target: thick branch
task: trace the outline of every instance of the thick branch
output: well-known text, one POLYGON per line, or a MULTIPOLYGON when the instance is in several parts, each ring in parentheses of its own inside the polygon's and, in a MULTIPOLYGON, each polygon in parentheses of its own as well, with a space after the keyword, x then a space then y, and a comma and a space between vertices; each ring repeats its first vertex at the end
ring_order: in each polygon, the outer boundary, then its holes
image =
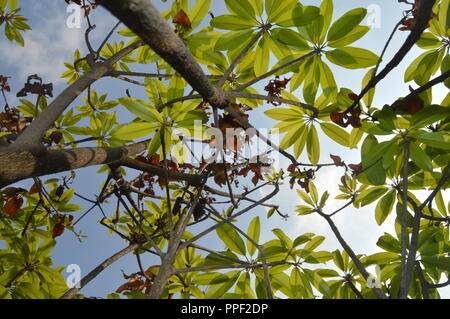
POLYGON ((98 2, 110 11, 114 15, 126 25, 177 71, 191 86, 194 90, 201 94, 204 99, 208 101, 214 106, 222 108, 227 104, 220 90, 214 88, 179 36, 175 34, 170 26, 150 1, 138 0, 100 0, 98 2))
POLYGON ((6 152, 0 152, 0 163, 3 163, 0 167, 0 188, 24 179, 62 172, 101 164, 108 164, 117 161, 124 160, 128 157, 146 150, 148 141, 143 141, 127 146, 111 148, 107 147, 88 147, 64 150, 40 151, 27 150, 6 152))

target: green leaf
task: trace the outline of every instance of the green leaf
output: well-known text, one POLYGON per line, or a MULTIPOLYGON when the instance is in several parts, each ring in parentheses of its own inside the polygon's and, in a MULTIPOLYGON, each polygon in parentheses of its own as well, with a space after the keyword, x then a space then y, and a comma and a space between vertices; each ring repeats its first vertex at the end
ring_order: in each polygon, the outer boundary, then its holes
POLYGON ((273 108, 264 112, 266 115, 273 119, 281 121, 290 120, 301 120, 304 114, 298 109, 297 110, 292 108, 273 108))
MULTIPOLYGON (((161 137, 159 131, 156 131, 151 140, 148 146, 148 156, 155 154, 161 145, 161 137)), ((167 145, 166 146, 167 148, 167 145)))
POLYGON ((264 2, 260 0, 249 0, 249 2, 253 7, 255 11, 257 16, 262 16, 264 9, 264 2))
POLYGON ((316 248, 322 244, 325 239, 325 237, 323 236, 317 236, 313 238, 304 246, 304 250, 308 251, 312 251, 316 248))
POLYGON ((330 41, 327 45, 334 48, 338 48, 343 47, 349 45, 363 37, 370 29, 370 27, 366 26, 356 26, 353 30, 343 37, 339 39, 334 41, 330 41))
POLYGON ((323 24, 323 28, 321 33, 320 40, 321 44, 323 42, 328 32, 333 16, 334 5, 332 0, 323 0, 320 6, 320 13, 324 18, 323 24))
POLYGON ((15 10, 17 8, 19 0, 9 0, 9 5, 11 10, 15 10))
POLYGON ((383 233, 385 234, 379 238, 377 242, 377 246, 389 252, 400 253, 401 251, 401 245, 399 241, 391 235, 387 233, 383 233))
POLYGON ((320 82, 320 73, 319 62, 321 62, 317 56, 313 58, 313 62, 311 66, 306 74, 303 89, 303 96, 306 102, 310 104, 314 104, 320 82))
POLYGON ((294 9, 292 13, 292 18, 295 26, 299 27, 302 26, 308 25, 318 17, 320 13, 320 9, 314 6, 303 6, 297 5, 294 9))
POLYGON ((313 213, 314 209, 309 206, 301 205, 297 205, 295 211, 296 212, 301 216, 303 215, 307 215, 313 213))
POLYGON ((229 280, 228 276, 221 273, 213 272, 209 272, 211 273, 207 273, 199 274, 197 275, 192 278, 192 283, 199 285, 215 285, 223 283, 229 280))
POLYGON ((292 11, 297 2, 296 0, 265 0, 265 5, 267 16, 267 21, 271 23, 281 23, 285 20, 292 18, 292 11))
POLYGON ((395 202, 396 196, 396 194, 394 190, 392 190, 389 192, 383 197, 381 199, 378 203, 375 209, 375 218, 379 226, 380 225, 385 221, 385 220, 392 210, 393 207, 395 202))
POLYGON ((152 122, 161 122, 163 121, 162 117, 153 105, 144 101, 134 98, 127 97, 123 98, 119 98, 119 102, 123 105, 132 113, 139 118, 145 121, 152 122))
MULTIPOLYGON (((370 107, 372 104, 374 98, 375 92, 375 88, 372 88, 364 95, 363 100, 367 107, 370 107)), ((375 68, 371 69, 365 74, 365 75, 362 82, 362 89, 368 85, 374 74, 375 70, 375 68)))
POLYGON ((275 28, 277 29, 272 30, 271 35, 277 39, 278 41, 282 43, 290 46, 300 51, 303 51, 311 49, 310 48, 308 44, 300 34, 290 29, 280 28, 275 28))
POLYGON ((433 56, 436 52, 436 50, 430 50, 423 53, 416 58, 408 67, 405 72, 404 77, 404 82, 408 82, 414 79, 414 78, 420 71, 419 66, 422 62, 423 61, 432 60, 433 56))
POLYGON ((12 299, 12 297, 8 292, 8 291, 4 286, 0 285, 0 299, 12 299))
POLYGON ((410 146, 410 155, 413 162, 420 168, 427 171, 432 171, 433 169, 432 163, 431 160, 427 154, 421 149, 417 143, 411 141, 410 146))
POLYGON ((248 29, 254 26, 255 23, 252 20, 246 19, 242 17, 234 15, 221 15, 211 20, 211 25, 216 28, 220 29, 231 30, 243 30, 248 29))
POLYGON ((378 56, 368 50, 354 47, 345 47, 337 49, 331 51, 327 51, 326 54, 327 58, 333 63, 340 66, 350 69, 354 69, 365 68, 375 65, 378 61, 378 56))
POLYGON ((267 242, 263 245, 265 254, 267 259, 267 261, 271 261, 280 260, 280 258, 284 258, 287 251, 287 250, 283 245, 279 239, 275 239, 267 242))
POLYGON ((304 125, 300 127, 301 132, 299 136, 294 145, 294 155, 296 158, 300 158, 299 157, 303 151, 304 148, 306 143, 307 131, 307 127, 304 125))
POLYGON ((450 267, 450 259, 449 257, 439 256, 425 256, 421 258, 421 261, 427 268, 430 267, 434 268, 435 267, 442 270, 447 271, 449 271, 450 267))
POLYGON ((308 157, 310 161, 313 165, 315 165, 319 162, 320 156, 320 144, 316 128, 312 125, 309 129, 308 131, 307 138, 307 147, 308 157))
POLYGON ((412 116, 409 120, 412 128, 422 128, 434 123, 447 117, 450 117, 450 111, 448 107, 443 107, 436 105, 430 105, 432 106, 425 107, 421 110, 412 116))
POLYGON ((338 143, 346 147, 350 146, 349 145, 349 141, 350 137, 348 132, 341 128, 336 125, 329 123, 321 123, 320 125, 324 133, 333 140, 338 143))
POLYGON ((355 27, 359 25, 366 15, 367 14, 367 10, 363 8, 357 8, 346 13, 341 17, 333 23, 328 32, 327 41, 334 41, 339 39, 343 37, 352 31, 355 27))
POLYGON ((219 237, 226 245, 230 250, 238 254, 245 256, 246 252, 245 244, 241 237, 238 233, 232 226, 227 223, 220 225, 216 230, 216 232, 219 237))
POLYGON ((225 34, 220 37, 217 41, 215 46, 215 50, 222 51, 226 51, 237 47, 243 43, 248 42, 254 35, 254 31, 250 29, 248 30, 236 31, 232 31, 225 34))
POLYGON ((363 260, 363 264, 366 266, 372 265, 374 264, 379 265, 383 265, 391 263, 391 262, 399 259, 399 255, 397 253, 389 252, 379 252, 381 253, 376 253, 368 256, 363 260))
POLYGON ((332 253, 331 253, 327 251, 320 251, 316 252, 312 252, 307 255, 304 259, 305 262, 307 263, 314 264, 325 263, 333 258, 332 253))
POLYGON ((441 1, 438 14, 439 18, 439 24, 441 28, 444 32, 444 34, 440 34, 441 36, 445 36, 449 37, 450 35, 450 5, 449 1, 441 1))
POLYGON ((416 43, 420 48, 425 49, 434 49, 439 48, 442 44, 442 42, 430 32, 424 32, 416 43))
POLYGON ((364 172, 369 182, 375 185, 383 185, 386 179, 386 173, 383 167, 382 161, 380 160, 384 152, 389 146, 394 141, 388 141, 379 143, 373 135, 368 135, 363 144, 361 148, 361 153, 362 161, 364 172))
POLYGON ((302 284, 302 275, 301 271, 297 268, 295 267, 292 271, 290 277, 290 287, 291 293, 293 298, 301 298, 305 293, 304 288, 302 284))
POLYGON ((267 72, 269 65, 269 61, 270 53, 268 45, 264 37, 259 41, 257 48, 256 49, 255 55, 254 70, 256 76, 259 76, 267 72))
POLYGON ((376 200, 385 194, 388 190, 385 186, 377 186, 366 189, 359 194, 358 195, 355 200, 356 202, 361 203, 361 206, 365 206, 368 205, 376 200))
POLYGON ((288 249, 288 250, 292 248, 293 247, 293 243, 291 239, 280 229, 278 228, 276 228, 271 231, 280 239, 280 240, 284 248, 288 249))
POLYGON ((336 98, 338 92, 337 91, 337 87, 333 72, 331 70, 329 66, 320 59, 318 65, 319 65, 320 73, 320 84, 322 88, 323 94, 328 98, 332 100, 336 98))
POLYGON ((119 126, 113 130, 112 130, 110 134, 113 138, 121 140, 133 140, 137 138, 143 137, 148 135, 155 130, 156 126, 149 123, 137 122, 131 122, 133 123, 124 124, 119 126))
POLYGON ((305 125, 301 125, 296 128, 292 127, 293 129, 288 132, 283 138, 280 144, 280 148, 284 150, 288 148, 293 144, 301 139, 306 131, 306 127, 305 125))
POLYGON ((416 136, 419 141, 428 145, 432 147, 440 148, 441 149, 450 150, 450 135, 438 132, 426 132, 428 133, 423 133, 416 136))
POLYGON ((225 0, 225 3, 229 11, 234 14, 242 17, 246 19, 253 20, 256 24, 255 16, 255 12, 253 6, 247 1, 249 0, 225 0))
POLYGON ((328 269, 317 269, 316 272, 319 276, 325 278, 334 277, 338 277, 340 276, 338 272, 336 270, 328 269))
POLYGON ((202 22, 209 10, 211 5, 211 0, 199 0, 197 1, 196 1, 192 9, 189 14, 190 19, 191 21, 191 25, 192 29, 195 29, 202 22))
MULTIPOLYGON (((260 232, 260 227, 261 229, 259 216, 255 216, 257 217, 253 218, 249 225, 247 232, 247 234, 251 239, 257 243, 259 242, 260 232)), ((251 256, 255 253, 256 249, 255 245, 254 245, 249 241, 247 239, 247 246, 248 252, 251 256)))
POLYGON ((225 274, 228 278, 229 279, 221 284, 220 284, 209 286, 205 296, 208 299, 217 299, 223 297, 224 294, 235 284, 239 277, 240 273, 240 271, 232 271, 225 274))

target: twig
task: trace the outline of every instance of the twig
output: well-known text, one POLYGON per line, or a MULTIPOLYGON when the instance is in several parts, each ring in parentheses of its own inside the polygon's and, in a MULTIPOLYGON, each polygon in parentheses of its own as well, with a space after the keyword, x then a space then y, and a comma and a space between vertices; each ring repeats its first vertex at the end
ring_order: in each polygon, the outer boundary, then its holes
POLYGON ((222 87, 226 80, 227 80, 234 69, 240 61, 247 53, 253 46, 258 40, 270 27, 263 27, 251 40, 247 45, 240 53, 231 64, 222 77, 217 85, 218 87, 222 87))
POLYGON ((67 291, 60 299, 72 299, 79 291, 81 289, 85 286, 92 280, 96 277, 105 269, 125 255, 137 249, 141 246, 141 243, 134 243, 121 250, 105 260, 98 266, 89 273, 79 282, 72 288, 67 291))
POLYGON ((429 21, 432 14, 432 8, 436 0, 429 0, 427 1, 421 1, 418 9, 419 13, 415 20, 415 25, 413 29, 401 47, 391 60, 380 73, 373 77, 366 86, 361 92, 352 104, 342 113, 347 113, 355 107, 369 90, 375 87, 377 84, 379 82, 396 67, 397 67, 414 45, 420 38, 422 34, 427 27, 429 21))

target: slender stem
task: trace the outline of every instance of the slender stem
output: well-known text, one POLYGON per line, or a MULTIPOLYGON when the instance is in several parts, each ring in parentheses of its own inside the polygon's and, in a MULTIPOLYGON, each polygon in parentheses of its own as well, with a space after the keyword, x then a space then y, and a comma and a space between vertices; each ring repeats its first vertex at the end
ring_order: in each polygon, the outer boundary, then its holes
POLYGON ((408 215, 407 206, 408 178, 409 170, 408 162, 409 164, 410 143, 407 139, 404 144, 404 151, 403 174, 402 203, 401 228, 401 283, 399 295, 399 299, 404 299, 407 297, 408 291, 409 286, 408 285, 406 271, 406 265, 407 243, 407 213, 408 215))
POLYGON ((253 46, 258 40, 267 30, 266 28, 262 28, 251 40, 247 45, 240 53, 232 63, 220 80, 217 86, 218 87, 222 87, 226 80, 227 80, 234 69, 240 61, 247 53, 253 46))
POLYGON ((118 28, 121 23, 121 21, 118 21, 115 26, 114 26, 106 37, 101 44, 96 52, 98 53, 96 54, 100 54, 100 52, 113 34, 116 29, 118 28))
POLYGON ((415 25, 413 29, 401 47, 390 61, 381 72, 374 77, 369 82, 364 88, 352 104, 342 113, 347 113, 360 103, 360 101, 369 90, 373 88, 383 79, 395 68, 398 66, 414 45, 420 38, 425 29, 427 28, 429 20, 432 15, 432 8, 436 0, 429 0, 427 1, 421 1, 418 9, 419 15, 415 19, 415 25))
POLYGON ((365 299, 361 293, 356 287, 351 280, 351 279, 346 282, 350 288, 355 294, 358 298, 359 299, 365 299))
POLYGON ((60 299, 72 299, 79 291, 81 289, 85 286, 92 280, 97 277, 100 273, 112 264, 124 256, 133 251, 139 248, 142 245, 139 243, 134 243, 121 250, 105 260, 99 265, 90 272, 79 282, 72 288, 67 291, 60 299))
MULTIPOLYGON (((317 212, 321 215, 328 223, 339 242, 343 248, 351 258, 359 272, 360 272, 364 279, 370 278, 370 275, 364 267, 360 260, 351 248, 344 239, 340 233, 334 222, 332 221, 331 217, 327 215, 320 211, 317 212)), ((382 290, 378 287, 374 287, 370 289, 372 289, 376 296, 384 300, 386 297, 382 290)))
POLYGON ((425 279, 424 276, 423 271, 422 269, 419 261, 416 261, 415 265, 417 270, 418 276, 422 289, 423 298, 425 299, 429 299, 429 289, 428 284, 425 279))
POLYGON ((402 18, 395 26, 386 43, 379 58, 378 62, 373 73, 372 79, 374 77, 375 77, 378 71, 380 65, 386 52, 389 45, 398 29, 398 28, 406 19, 406 17, 402 17, 402 18))

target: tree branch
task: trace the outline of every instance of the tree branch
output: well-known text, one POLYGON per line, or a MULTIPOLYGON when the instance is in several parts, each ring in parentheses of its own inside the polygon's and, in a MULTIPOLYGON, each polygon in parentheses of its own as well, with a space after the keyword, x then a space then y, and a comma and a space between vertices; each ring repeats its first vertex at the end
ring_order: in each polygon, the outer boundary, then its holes
POLYGON ((160 14, 151 2, 139 0, 102 0, 97 1, 126 25, 182 76, 191 86, 196 91, 202 95, 202 97, 216 107, 223 108, 228 104, 223 95, 221 90, 214 87, 208 80, 201 68, 178 35, 175 34, 169 24, 160 14))
POLYGON ((407 212, 408 214, 407 203, 408 182, 409 166, 410 144, 409 140, 405 140, 404 147, 403 175, 402 201, 403 201, 402 205, 401 226, 401 282, 399 296, 400 299, 404 299, 407 298, 409 284, 406 266, 407 242, 407 212))
POLYGON ((134 243, 121 250, 105 260, 98 266, 89 273, 78 283, 72 288, 67 291, 60 299, 72 299, 79 291, 81 289, 85 286, 92 280, 96 277, 104 270, 112 264, 127 254, 139 248, 142 245, 139 243, 134 243))
POLYGON ((0 167, 0 188, 24 179, 62 172, 101 164, 108 164, 117 161, 124 160, 128 157, 146 150, 148 141, 144 141, 127 146, 111 148, 109 147, 88 147, 64 150, 38 151, 28 150, 4 152, 0 152, 0 163, 3 163, 0 167))
POLYGON ((258 39, 269 29, 264 27, 257 33, 247 45, 234 60, 226 71, 225 73, 220 80, 217 86, 217 87, 221 87, 229 77, 232 72, 237 65, 240 61, 247 53, 258 40, 258 39))
POLYGON ((99 79, 107 72, 111 70, 113 65, 123 57, 142 45, 142 41, 138 41, 123 49, 104 62, 95 63, 90 70, 73 83, 54 99, 45 109, 16 140, 17 141, 8 148, 15 150, 26 148, 34 149, 39 146, 42 138, 51 124, 55 122, 68 106, 87 88, 93 83, 99 79))
POLYGON ((373 88, 383 79, 396 67, 398 66, 414 45, 420 38, 425 29, 428 27, 428 23, 432 14, 432 8, 436 0, 430 0, 426 1, 420 1, 420 5, 418 10, 420 14, 416 18, 415 26, 401 47, 391 60, 379 74, 375 75, 361 92, 357 98, 353 103, 344 113, 347 113, 355 107, 369 90, 373 88))
POLYGON ((187 181, 191 185, 196 186, 200 185, 201 182, 204 177, 203 175, 199 175, 182 173, 174 171, 167 171, 163 168, 141 162, 137 160, 127 157, 112 163, 111 164, 129 167, 134 169, 164 177, 167 175, 170 178, 174 178, 174 179, 187 181))
MULTIPOLYGON (((334 222, 332 221, 331 217, 327 215, 320 211, 317 211, 328 223, 339 242, 343 248, 348 254, 363 277, 366 281, 370 276, 370 275, 354 252, 344 239, 340 233, 334 222)), ((386 297, 381 288, 374 287, 370 289, 372 289, 375 294, 380 298, 385 299, 386 297)))

